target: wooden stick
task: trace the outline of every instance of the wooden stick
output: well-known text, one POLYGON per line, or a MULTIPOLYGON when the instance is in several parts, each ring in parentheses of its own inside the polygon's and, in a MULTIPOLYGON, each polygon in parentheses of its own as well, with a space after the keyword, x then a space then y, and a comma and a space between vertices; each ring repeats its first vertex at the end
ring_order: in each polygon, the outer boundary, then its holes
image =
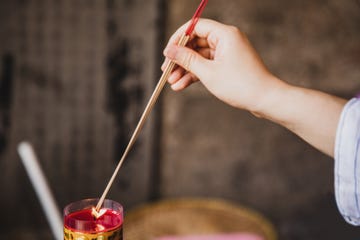
MULTIPOLYGON (((104 191, 95 209, 98 213, 102 205, 109 190, 114 181, 116 176, 129 152, 131 148, 134 144, 138 136, 140 131, 149 115, 157 100, 165 84, 175 65, 174 61, 170 61, 167 65, 158 83, 149 100, 141 117, 125 150, 115 170, 104 191)), ((181 46, 185 46, 189 39, 189 35, 184 34, 180 39, 178 45, 181 46)))

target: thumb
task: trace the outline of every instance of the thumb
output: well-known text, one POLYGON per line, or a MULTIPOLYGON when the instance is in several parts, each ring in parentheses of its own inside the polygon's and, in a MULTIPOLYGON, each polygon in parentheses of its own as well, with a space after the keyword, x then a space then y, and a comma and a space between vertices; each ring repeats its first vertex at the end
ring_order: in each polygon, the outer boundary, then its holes
POLYGON ((206 73, 207 65, 208 60, 200 55, 200 54, 189 48, 176 45, 168 45, 164 51, 164 55, 171 60, 175 61, 174 62, 195 75, 199 78, 201 78, 206 73))

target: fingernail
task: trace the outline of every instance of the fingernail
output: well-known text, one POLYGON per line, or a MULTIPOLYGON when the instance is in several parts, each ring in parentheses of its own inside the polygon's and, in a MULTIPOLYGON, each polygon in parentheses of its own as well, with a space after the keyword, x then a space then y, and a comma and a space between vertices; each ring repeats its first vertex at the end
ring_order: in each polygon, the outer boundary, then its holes
POLYGON ((168 80, 167 80, 169 84, 174 84, 175 82, 175 78, 174 74, 171 74, 168 78, 168 80))
POLYGON ((181 86, 179 82, 177 82, 171 85, 171 89, 174 91, 178 91, 181 90, 181 86))

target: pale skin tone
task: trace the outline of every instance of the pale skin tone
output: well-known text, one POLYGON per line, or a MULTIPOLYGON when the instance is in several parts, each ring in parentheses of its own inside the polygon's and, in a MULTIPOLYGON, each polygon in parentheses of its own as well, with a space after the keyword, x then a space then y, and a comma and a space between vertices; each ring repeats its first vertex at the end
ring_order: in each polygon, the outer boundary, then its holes
POLYGON ((178 47, 176 43, 186 28, 186 24, 175 32, 164 51, 166 59, 162 67, 163 71, 170 58, 179 65, 172 73, 168 80, 173 90, 180 91, 200 80, 209 91, 218 98, 231 106, 249 111, 258 117, 265 118, 279 124, 292 131, 317 149, 330 156, 334 157, 334 149, 337 126, 341 112, 347 100, 322 92, 291 85, 273 75, 266 67, 257 53, 247 38, 238 28, 207 19, 200 19, 195 28, 187 47, 178 47))

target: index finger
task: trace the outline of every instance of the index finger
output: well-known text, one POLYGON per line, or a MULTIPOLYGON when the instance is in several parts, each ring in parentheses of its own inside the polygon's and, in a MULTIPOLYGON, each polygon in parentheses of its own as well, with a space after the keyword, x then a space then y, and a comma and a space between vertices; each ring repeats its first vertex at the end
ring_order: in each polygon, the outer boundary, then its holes
MULTIPOLYGON (((222 36, 221 35, 219 31, 224 28, 225 25, 210 19, 204 19, 200 18, 195 27, 192 34, 191 33, 190 39, 192 39, 195 37, 203 38, 207 39, 211 46, 216 45, 216 44, 218 40, 218 36, 222 36)), ((189 21, 183 25, 171 36, 167 45, 177 44, 180 38, 184 33, 185 35, 185 31, 191 22, 192 21, 189 21)))

